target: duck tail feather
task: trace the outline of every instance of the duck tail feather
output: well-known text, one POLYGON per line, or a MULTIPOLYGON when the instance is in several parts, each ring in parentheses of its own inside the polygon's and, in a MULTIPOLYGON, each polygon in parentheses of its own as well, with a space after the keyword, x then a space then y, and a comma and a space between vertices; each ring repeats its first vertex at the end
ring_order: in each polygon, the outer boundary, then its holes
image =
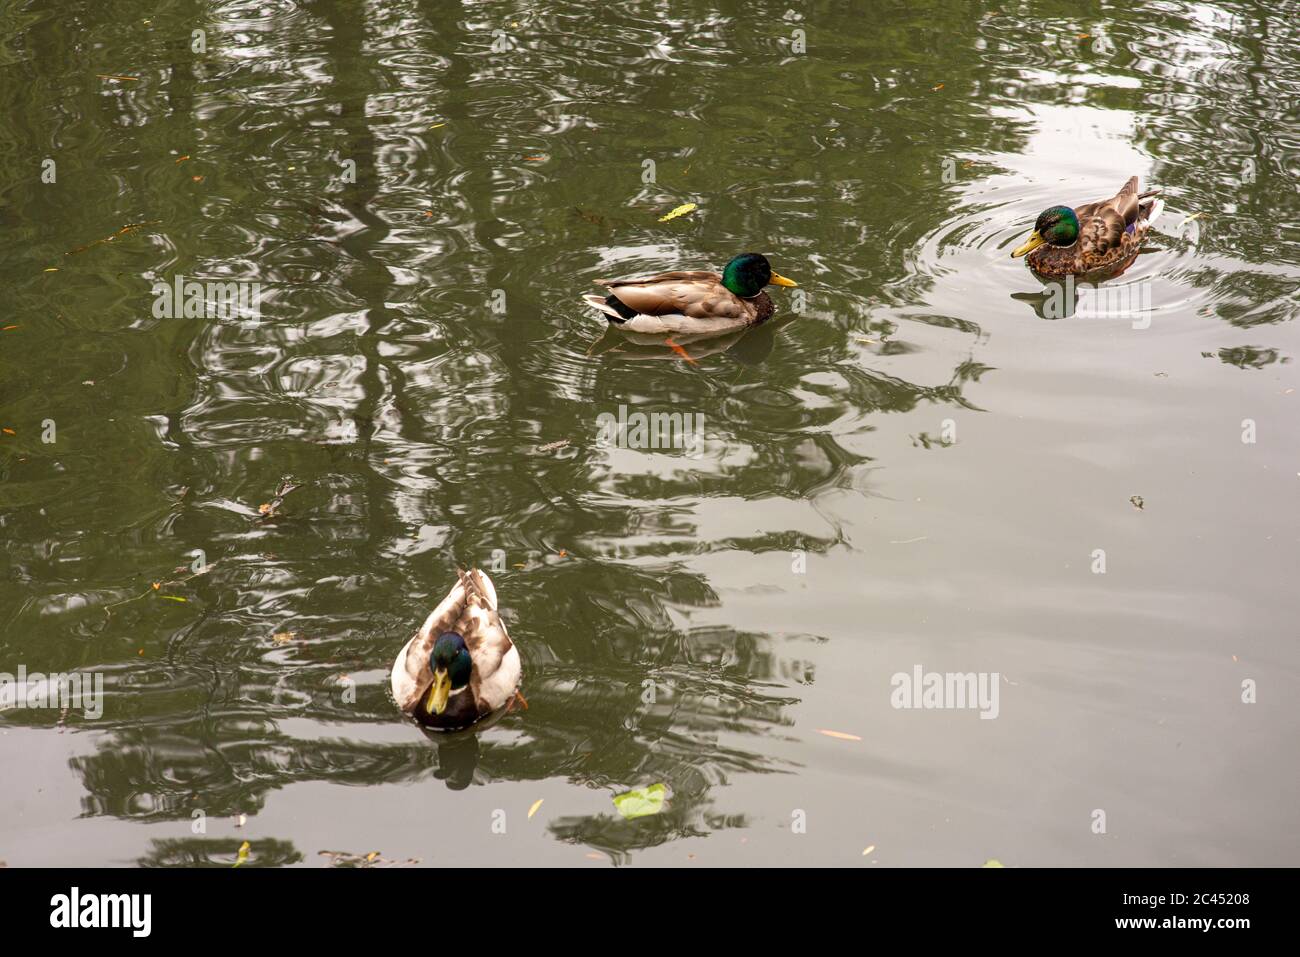
POLYGON ((1147 227, 1150 228, 1163 211, 1165 205, 1163 199, 1155 199, 1149 205, 1142 207, 1147 227))

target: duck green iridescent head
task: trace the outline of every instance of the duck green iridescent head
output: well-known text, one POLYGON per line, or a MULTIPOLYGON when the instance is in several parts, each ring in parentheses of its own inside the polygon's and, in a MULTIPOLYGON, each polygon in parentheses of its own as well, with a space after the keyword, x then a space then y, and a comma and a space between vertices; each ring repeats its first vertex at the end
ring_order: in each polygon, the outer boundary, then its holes
POLYGON ((722 285, 738 297, 747 299, 758 295, 766 285, 771 284, 795 288, 796 283, 773 272, 767 259, 763 255, 755 253, 743 253, 730 260, 724 268, 722 275, 722 285))
POLYGON ((460 634, 449 632, 439 636, 434 645, 430 658, 430 668, 433 674, 433 679, 425 700, 425 707, 429 714, 440 715, 445 711, 452 692, 468 685, 472 671, 472 660, 464 639, 460 634))
POLYGON ((1027 254, 1041 245, 1046 244, 1058 247, 1069 247, 1077 241, 1079 233, 1079 222, 1073 209, 1067 206, 1053 206, 1042 212, 1036 221, 1034 230, 1027 241, 1012 252, 1011 257, 1016 258, 1027 254))

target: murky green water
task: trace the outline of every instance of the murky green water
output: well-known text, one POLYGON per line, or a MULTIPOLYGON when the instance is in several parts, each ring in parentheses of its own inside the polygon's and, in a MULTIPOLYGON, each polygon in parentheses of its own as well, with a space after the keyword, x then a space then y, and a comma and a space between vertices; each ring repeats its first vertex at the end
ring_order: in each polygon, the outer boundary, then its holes
POLYGON ((11 708, 0 717, 0 859, 10 864, 230 864, 246 839, 253 864, 328 865, 328 850, 436 865, 527 863, 970 865, 1300 864, 1296 606, 1300 307, 1300 28, 1276 3, 1022 4, 259 2, 13 2, 0 7, 0 538, 0 671, 101 673, 104 714, 11 708), (435 743, 399 719, 386 687, 391 659, 463 564, 492 564, 532 706, 479 735, 435 743), (601 276, 712 266, 757 248, 801 289, 776 291, 779 319, 695 360, 607 336, 578 298, 601 276), (1142 256, 1114 285, 1150 305, 1145 323, 1083 309, 1056 319, 1042 285, 1008 255, 1043 207, 1108 197, 1132 174, 1165 189, 1168 206, 1142 256), (892 675, 923 671, 997 673, 998 714, 892 707, 892 675), (260 283, 259 318, 159 318, 154 286, 183 276, 260 283), (704 416, 700 453, 600 446, 596 417, 619 410, 704 416), (623 821, 610 797, 662 781, 671 795, 662 814, 623 821), (301 483, 267 517, 259 512, 285 480, 301 483))

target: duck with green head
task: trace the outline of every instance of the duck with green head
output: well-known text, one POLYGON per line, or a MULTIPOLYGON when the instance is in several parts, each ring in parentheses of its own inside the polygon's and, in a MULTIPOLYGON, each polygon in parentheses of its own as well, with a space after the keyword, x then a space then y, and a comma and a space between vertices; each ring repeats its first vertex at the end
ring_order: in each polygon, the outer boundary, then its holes
POLYGON ((496 590, 487 574, 478 569, 459 573, 459 580, 397 656, 391 672, 392 695, 401 709, 423 726, 441 730, 457 730, 469 727, 515 702, 522 675, 520 656, 498 614, 496 590))
POLYGON ((793 287, 798 284, 775 273, 764 255, 750 252, 740 254, 729 261, 721 274, 709 271, 668 272, 644 278, 600 280, 595 281, 609 290, 608 296, 588 295, 582 299, 600 311, 609 322, 631 332, 653 334, 723 334, 759 324, 771 317, 776 308, 764 289, 769 285, 793 287))
POLYGON ((1135 176, 1112 198, 1076 207, 1052 206, 1040 214, 1028 239, 1010 254, 1014 257, 1028 256, 1027 263, 1036 274, 1049 277, 1095 273, 1117 274, 1127 268, 1137 255, 1143 239, 1164 207, 1162 200, 1154 198, 1160 190, 1138 193, 1139 179, 1135 176))

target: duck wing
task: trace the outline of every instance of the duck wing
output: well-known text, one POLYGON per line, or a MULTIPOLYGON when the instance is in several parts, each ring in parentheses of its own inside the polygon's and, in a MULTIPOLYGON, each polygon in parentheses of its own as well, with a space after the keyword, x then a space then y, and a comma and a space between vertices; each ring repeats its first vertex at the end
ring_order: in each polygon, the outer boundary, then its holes
POLYGON ((1140 205, 1139 178, 1133 175, 1116 195, 1108 199, 1078 207, 1075 212, 1080 225, 1080 258, 1085 262, 1096 261, 1104 259, 1123 244, 1127 233, 1138 218, 1140 205))
POLYGON ((431 684, 433 677, 429 664, 433 646, 439 635, 452 630, 464 612, 466 601, 466 591, 463 580, 457 582, 442 601, 429 615, 419 630, 402 649, 394 663, 391 675, 391 689, 398 706, 408 713, 414 712, 431 684))
POLYGON ((623 304, 640 315, 651 316, 680 315, 691 319, 728 320, 746 320, 751 318, 746 303, 723 286, 719 274, 707 271, 670 272, 643 279, 623 280, 597 280, 598 284, 606 287, 623 304))
POLYGON ((517 650, 508 635, 499 615, 495 588, 489 577, 482 570, 474 569, 468 572, 460 572, 460 584, 467 595, 459 625, 473 662, 470 689, 481 713, 492 711, 506 703, 518 686, 521 675, 521 666, 517 650))

